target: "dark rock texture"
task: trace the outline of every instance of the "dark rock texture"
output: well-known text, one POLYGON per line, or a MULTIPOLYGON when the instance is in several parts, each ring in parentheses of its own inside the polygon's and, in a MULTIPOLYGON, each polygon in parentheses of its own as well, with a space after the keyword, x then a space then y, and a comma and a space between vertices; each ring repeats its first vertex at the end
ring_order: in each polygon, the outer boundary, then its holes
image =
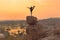
POLYGON ((33 25, 37 23, 37 18, 33 16, 28 16, 26 17, 26 21, 29 25, 33 25))
POLYGON ((45 35, 43 34, 41 33, 43 32, 42 27, 43 26, 37 23, 38 22, 36 17, 31 16, 27 16, 27 23, 29 24, 26 29, 27 35, 27 40, 37 40, 41 38, 44 37, 46 34, 45 35), (43 35, 44 35, 44 36, 41 36, 43 35))
MULTIPOLYGON (((39 24, 36 17, 32 16, 27 16, 26 20, 27 24, 29 24, 26 29, 26 31, 27 35, 26 35, 24 40, 60 40, 60 29, 54 26, 55 27, 44 25, 39 24), (47 27, 46 28, 46 29, 43 28, 47 27)), ((43 24, 44 24, 44 23, 43 22, 43 24)))

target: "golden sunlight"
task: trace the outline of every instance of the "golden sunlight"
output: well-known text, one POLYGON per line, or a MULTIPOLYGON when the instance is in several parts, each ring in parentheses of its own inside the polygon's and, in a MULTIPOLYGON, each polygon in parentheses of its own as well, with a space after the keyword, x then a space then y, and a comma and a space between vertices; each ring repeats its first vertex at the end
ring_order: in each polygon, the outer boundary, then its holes
POLYGON ((60 17, 60 10, 59 12, 60 8, 60 4, 59 6, 60 2, 59 0, 0 0, 0 20, 23 20, 24 19, 25 21, 25 17, 29 15, 30 15, 29 9, 26 7, 29 7, 33 5, 36 6, 33 12, 33 16, 39 17, 37 18, 39 19, 52 18, 60 17))

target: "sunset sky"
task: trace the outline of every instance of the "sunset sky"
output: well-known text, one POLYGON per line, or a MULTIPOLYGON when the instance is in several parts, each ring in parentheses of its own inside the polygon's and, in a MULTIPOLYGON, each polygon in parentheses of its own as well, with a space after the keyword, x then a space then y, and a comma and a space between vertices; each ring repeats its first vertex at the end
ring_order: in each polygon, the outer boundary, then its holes
POLYGON ((60 18, 60 0, 0 0, 0 20, 25 20, 27 15, 28 17, 30 14, 30 12, 28 8, 26 8, 34 5, 36 6, 33 12, 33 16, 35 16, 39 19, 43 19, 52 18, 60 18))

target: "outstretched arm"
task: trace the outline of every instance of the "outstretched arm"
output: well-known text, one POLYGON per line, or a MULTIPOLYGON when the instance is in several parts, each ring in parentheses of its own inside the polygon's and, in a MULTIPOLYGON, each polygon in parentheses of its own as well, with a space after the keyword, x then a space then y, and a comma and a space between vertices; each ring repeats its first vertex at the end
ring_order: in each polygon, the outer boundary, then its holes
POLYGON ((35 7, 36 6, 33 6, 33 10, 35 7))
POLYGON ((34 5, 33 7, 35 7, 34 5))

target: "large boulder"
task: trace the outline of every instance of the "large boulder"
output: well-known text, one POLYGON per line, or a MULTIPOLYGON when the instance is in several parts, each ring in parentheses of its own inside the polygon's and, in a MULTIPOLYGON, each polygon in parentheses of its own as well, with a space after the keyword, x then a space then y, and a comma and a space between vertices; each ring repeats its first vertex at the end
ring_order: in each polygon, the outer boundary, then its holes
POLYGON ((45 37, 46 34, 42 34, 43 32, 42 25, 39 25, 38 23, 34 25, 28 25, 26 29, 27 37, 26 36, 27 40, 37 40, 43 37, 45 37), (42 37, 42 35, 43 35, 43 36, 42 37))
POLYGON ((33 16, 28 16, 26 17, 26 21, 29 25, 33 25, 37 23, 37 18, 33 16))
MULTIPOLYGON (((48 26, 46 26, 50 28, 49 30, 48 28, 46 29, 43 28, 47 28, 43 25, 39 24, 36 17, 32 16, 27 16, 26 19, 27 24, 29 24, 26 28, 26 32, 27 34, 24 40, 60 40, 60 29, 54 29, 53 27, 51 28, 48 26), (48 30, 47 31, 47 29, 48 29, 48 30)), ((43 24, 44 24, 44 23, 43 22, 43 24)))
MULTIPOLYGON (((37 23, 39 22, 38 21, 36 17, 32 16, 27 16, 26 20, 27 24, 29 24, 26 29, 27 37, 26 35, 26 40, 37 40, 41 38, 43 38, 47 35, 44 31, 43 33, 42 25, 37 23)), ((25 40, 25 39, 24 38, 24 40, 25 40)))

